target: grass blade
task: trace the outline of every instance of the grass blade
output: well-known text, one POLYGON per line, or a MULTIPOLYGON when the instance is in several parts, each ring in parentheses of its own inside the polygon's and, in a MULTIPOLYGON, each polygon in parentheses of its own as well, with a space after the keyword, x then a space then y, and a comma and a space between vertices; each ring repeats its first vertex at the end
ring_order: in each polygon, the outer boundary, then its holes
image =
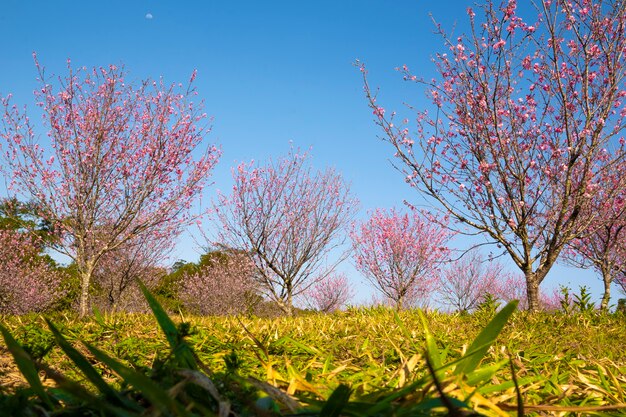
POLYGON ((45 320, 52 333, 53 334, 58 345, 63 351, 81 371, 85 376, 96 388, 99 392, 105 396, 109 401, 114 402, 118 405, 126 406, 129 404, 123 400, 114 389, 107 384, 96 369, 91 365, 89 361, 68 342, 50 320, 46 318, 45 320))
MULTIPOLYGON (((435 340, 428 327, 427 322, 422 310, 418 310, 418 313, 423 326, 427 349, 426 350, 430 360, 434 367, 438 369, 442 367, 442 362, 439 350, 435 340)), ((394 311, 394 318, 400 329, 411 344, 417 351, 422 350, 413 342, 413 338, 398 315, 396 311, 394 311)))
POLYGON ((149 400, 151 404, 162 412, 171 412, 178 416, 189 416, 191 415, 164 390, 153 381, 145 375, 130 368, 91 345, 84 343, 88 350, 100 361, 109 367, 123 379, 127 383, 133 386, 137 389, 149 400))
POLYGON ((368 410, 363 409, 361 416, 374 416, 382 414, 387 410, 392 408, 393 403, 398 400, 413 392, 420 387, 423 387, 425 383, 431 379, 429 375, 427 378, 422 378, 402 388, 386 393, 384 397, 380 398, 376 398, 375 403, 371 404, 371 406, 368 410))
POLYGON ((429 359, 434 369, 437 370, 442 367, 442 362, 439 351, 434 338, 430 331, 425 317, 422 310, 417 310, 424 330, 426 345, 426 351, 429 359))
POLYGON ((352 391, 348 386, 342 384, 337 387, 332 393, 323 407, 320 412, 320 416, 337 417, 341 416, 341 412, 349 401, 352 391))
MULTIPOLYGON (((55 381, 58 387, 51 389, 54 396, 58 398, 63 402, 65 406, 71 407, 76 400, 82 401, 81 408, 85 410, 96 410, 100 415, 104 409, 109 411, 111 416, 122 417, 138 417, 139 413, 120 408, 110 403, 106 398, 100 397, 89 391, 85 387, 78 383, 67 378, 62 374, 42 363, 41 367, 51 379, 55 381)), ((144 411, 140 406, 133 407, 138 411, 144 411)))
POLYGON ((139 285, 158 323, 165 335, 175 357, 181 367, 194 370, 198 369, 193 353, 189 347, 183 340, 175 324, 143 283, 139 280, 139 285))
POLYGON ((43 402, 51 408, 53 408, 53 404, 52 400, 45 390, 39 377, 37 369, 33 360, 28 354, 13 337, 9 331, 4 326, 0 325, 0 331, 2 334, 8 349, 12 355, 18 368, 29 384, 31 388, 43 402))
POLYGON ((517 307, 518 300, 513 300, 500 310, 474 340, 470 346, 454 372, 455 375, 460 375, 467 374, 474 371, 500 333, 510 317, 517 307))

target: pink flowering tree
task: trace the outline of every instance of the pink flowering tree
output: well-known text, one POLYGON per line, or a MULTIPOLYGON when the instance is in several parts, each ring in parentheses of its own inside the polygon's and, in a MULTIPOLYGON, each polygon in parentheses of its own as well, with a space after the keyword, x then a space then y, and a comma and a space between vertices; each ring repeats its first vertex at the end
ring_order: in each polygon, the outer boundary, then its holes
POLYGON ((12 188, 32 200, 61 237, 56 248, 75 262, 81 278, 79 315, 84 316, 88 312, 90 288, 94 272, 103 256, 130 241, 147 234, 159 239, 174 239, 192 219, 190 209, 206 184, 220 153, 214 146, 203 144, 207 131, 203 125, 204 115, 199 104, 193 101, 195 94, 192 85, 195 71, 187 87, 146 80, 135 87, 124 80, 124 70, 115 67, 73 70, 68 62, 68 76, 58 79, 56 88, 49 84, 39 63, 40 86, 35 93, 37 105, 41 107, 47 131, 47 141, 39 143, 37 134, 26 113, 11 102, 11 95, 2 100, 3 113, 0 137, 6 171, 12 178, 12 188))
POLYGON ((292 315, 294 298, 316 282, 331 274, 334 268, 345 256, 338 252, 344 241, 342 232, 354 215, 358 205, 356 199, 351 196, 348 186, 339 173, 331 169, 322 172, 311 170, 308 153, 299 154, 292 149, 288 156, 262 164, 255 163, 241 164, 233 171, 234 186, 230 196, 221 195, 214 205, 216 223, 219 230, 217 241, 229 247, 239 249, 249 254, 257 269, 260 288, 288 315, 292 315), (329 254, 334 251, 339 254, 336 262, 329 262, 329 254))
MULTIPOLYGON (((496 288, 497 290, 493 295, 498 299, 506 303, 515 300, 519 300, 518 308, 521 310, 529 310, 529 304, 525 295, 527 294, 526 281, 524 277, 520 275, 506 274, 504 279, 499 282, 496 288)), ((551 291, 540 290, 539 295, 539 310, 546 311, 552 311, 561 309, 561 301, 563 297, 559 289, 555 289, 551 291)))
POLYGON ((30 312, 41 312, 51 307, 56 300, 63 295, 60 286, 62 278, 62 273, 56 269, 40 255, 41 242, 31 235, 12 230, 0 230, 0 314, 24 314, 30 312))
POLYGON ((425 216, 414 210, 403 214, 395 209, 387 210, 377 209, 371 215, 369 219, 354 225, 351 233, 356 267, 378 291, 393 302, 397 310, 412 304, 426 301, 433 291, 438 279, 438 268, 447 259, 449 252, 446 246, 451 236, 447 229, 430 216, 425 216))
POLYGON ((510 275, 499 262, 486 259, 476 250, 472 250, 459 259, 452 262, 443 269, 437 290, 439 302, 461 312, 470 312, 477 307, 488 293, 496 297, 501 294, 501 284, 510 275))
POLYGON ((615 281, 616 283, 623 294, 626 295, 626 271, 622 271, 616 276, 615 281))
POLYGON ((180 291, 180 296, 183 303, 190 311, 205 315, 232 315, 252 312, 255 306, 260 300, 255 265, 246 253, 232 251, 209 252, 210 260, 205 259, 200 270, 185 277, 182 281, 182 287, 180 291))
POLYGON ((146 311, 148 306, 138 284, 139 280, 150 289, 154 289, 158 284, 161 278, 166 274, 166 270, 159 266, 165 259, 171 248, 171 242, 160 239, 154 239, 152 235, 146 234, 130 241, 103 255, 100 259, 93 273, 93 284, 96 288, 93 304, 102 310, 111 312, 116 311, 146 311))
POLYGON ((331 313, 338 310, 344 306, 354 294, 346 274, 341 273, 339 274, 333 274, 328 276, 322 280, 317 282, 306 291, 303 295, 305 303, 308 307, 324 313, 331 313))
POLYGON ((599 273, 603 282, 604 290, 600 305, 600 310, 608 310, 611 294, 611 286, 614 281, 619 285, 619 276, 625 265, 626 247, 626 231, 621 220, 615 218, 610 220, 602 226, 572 241, 565 257, 567 263, 585 268, 592 267, 599 273))
MULTIPOLYGON (((564 253, 565 262, 578 267, 595 269, 601 276, 604 286, 603 296, 600 305, 600 309, 607 311, 611 296, 611 286, 614 281, 626 267, 626 201, 621 194, 618 198, 609 198, 605 196, 606 191, 614 192, 608 188, 597 194, 590 206, 590 211, 599 215, 598 224, 591 227, 582 234, 570 242, 564 253)), ((625 176, 619 171, 614 176, 605 178, 605 184, 619 184, 625 176)))
MULTIPOLYGON (((526 20, 518 13, 516 0, 508 0, 499 4, 489 1, 481 7, 480 18, 471 7, 467 9, 470 32, 453 38, 437 26, 447 51, 436 55, 435 62, 439 76, 431 81, 419 79, 406 66, 400 69, 406 80, 425 86, 432 105, 430 111, 419 111, 413 118, 415 126, 384 111, 365 79, 365 90, 377 122, 385 133, 385 138, 393 147, 406 181, 456 222, 460 230, 470 229, 485 236, 507 253, 525 276, 529 309, 539 309, 539 287, 567 244, 599 220, 599 214, 584 210, 599 190, 608 185, 600 182, 607 167, 624 163, 624 145, 625 87, 626 9, 621 1, 547 0, 535 2, 536 12, 534 20, 526 20)), ((624 188, 623 182, 610 185, 610 194, 624 188)))

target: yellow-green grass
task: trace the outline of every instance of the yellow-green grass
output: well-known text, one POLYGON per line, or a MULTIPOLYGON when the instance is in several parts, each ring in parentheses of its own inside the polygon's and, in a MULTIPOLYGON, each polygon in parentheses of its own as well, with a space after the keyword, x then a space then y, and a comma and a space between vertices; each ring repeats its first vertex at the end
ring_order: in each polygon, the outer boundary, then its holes
MULTIPOLYGON (((240 375, 256 377, 300 398, 327 398, 341 383, 349 386, 357 397, 405 386, 430 374, 425 359, 425 330, 417 311, 403 311, 396 317, 393 310, 375 309, 354 309, 329 315, 309 314, 288 318, 263 319, 244 317, 183 317, 191 326, 191 333, 187 338, 200 360, 216 373, 235 369, 240 375)), ((498 370, 488 374, 488 380, 467 384, 451 377, 451 367, 438 373, 447 395, 464 400, 471 397, 470 404, 485 414, 502 415, 502 411, 515 413, 517 405, 517 394, 511 372, 512 365, 527 412, 554 415, 573 413, 597 414, 626 413, 626 379, 626 316, 620 315, 526 313, 517 311, 511 318, 481 364, 481 368, 489 370, 490 364, 500 364, 498 370)), ((83 320, 56 315, 52 320, 70 342, 83 341, 96 346, 137 369, 147 369, 171 352, 153 315, 135 314, 117 314, 83 320)), ((425 314, 427 325, 435 340, 444 364, 459 359, 491 318, 480 314, 466 315, 433 312, 425 314)), ((80 381, 83 377, 58 347, 54 346, 43 317, 3 317, 1 322, 23 344, 53 368, 69 377, 80 381)), ((6 392, 24 383, 6 349, 0 341, 0 382, 6 392)), ((92 360, 107 381, 116 381, 111 370, 92 360)), ((437 389, 429 383, 424 389, 432 391, 437 389)), ((80 351, 90 357, 85 348, 80 351)))

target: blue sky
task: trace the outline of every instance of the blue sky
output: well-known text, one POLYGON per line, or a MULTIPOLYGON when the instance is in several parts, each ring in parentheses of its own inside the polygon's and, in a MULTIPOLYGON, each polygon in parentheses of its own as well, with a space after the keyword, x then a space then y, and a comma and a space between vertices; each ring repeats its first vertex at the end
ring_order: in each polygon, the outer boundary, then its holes
MULTIPOLYGON (((381 87, 379 99, 388 109, 407 101, 418 107, 427 105, 419 89, 403 82, 394 68, 405 64, 427 79, 435 75, 431 57, 443 48, 439 38, 434 34, 430 14, 446 28, 462 32, 466 21, 465 9, 474 1, 399 0, 391 2, 354 0, 305 2, 301 1, 124 1, 90 2, 30 0, 3 0, 0 6, 0 94, 13 93, 16 102, 27 104, 33 109, 32 91, 36 86, 36 73, 31 54, 36 51, 48 74, 64 74, 66 58, 70 57, 74 65, 93 66, 124 64, 132 81, 163 76, 169 82, 187 81, 194 68, 198 70, 196 86, 208 114, 214 117, 213 130, 207 139, 221 146, 223 154, 207 196, 212 197, 217 189, 230 189, 230 167, 239 161, 260 160, 287 153, 290 141, 303 149, 311 146, 315 166, 335 166, 352 185, 352 190, 362 203, 361 217, 370 209, 402 205, 403 200, 419 202, 418 194, 403 183, 402 176, 390 166, 391 148, 377 138, 379 134, 363 94, 360 74, 353 64, 356 58, 367 64, 372 84, 381 87)), ((580 271, 559 266, 552 271, 546 281, 547 288, 561 283, 576 287, 580 284, 591 285, 596 296, 601 292, 600 280, 590 271, 580 271)), ((370 295, 357 272, 348 263, 342 267, 360 289, 357 298, 366 300, 370 295)), ((189 239, 182 239, 175 256, 194 261, 198 255, 189 239)))

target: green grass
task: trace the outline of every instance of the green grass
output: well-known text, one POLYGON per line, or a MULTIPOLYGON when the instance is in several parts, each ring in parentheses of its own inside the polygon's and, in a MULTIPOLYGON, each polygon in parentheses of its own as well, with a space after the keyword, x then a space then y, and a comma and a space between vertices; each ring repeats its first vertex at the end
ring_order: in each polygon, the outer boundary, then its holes
POLYGON ((529 314, 521 311, 497 320, 486 314, 462 315, 408 311, 398 313, 382 308, 354 309, 330 315, 314 314, 279 319, 192 317, 170 320, 154 303, 155 316, 120 314, 79 321, 62 315, 49 319, 59 331, 56 338, 42 317, 5 317, 1 324, 36 361, 40 377, 47 373, 41 388, 33 384, 33 372, 25 360, 20 373, 10 352, 0 343, 1 406, 12 407, 19 401, 59 410, 80 405, 97 409, 105 399, 118 405, 103 415, 217 415, 227 407, 235 415, 431 415, 471 409, 483 415, 515 415, 520 397, 526 413, 538 415, 616 415, 626 412, 626 319, 624 315, 569 314, 529 314), (30 389, 18 389, 27 384, 24 375, 29 375, 30 389))

